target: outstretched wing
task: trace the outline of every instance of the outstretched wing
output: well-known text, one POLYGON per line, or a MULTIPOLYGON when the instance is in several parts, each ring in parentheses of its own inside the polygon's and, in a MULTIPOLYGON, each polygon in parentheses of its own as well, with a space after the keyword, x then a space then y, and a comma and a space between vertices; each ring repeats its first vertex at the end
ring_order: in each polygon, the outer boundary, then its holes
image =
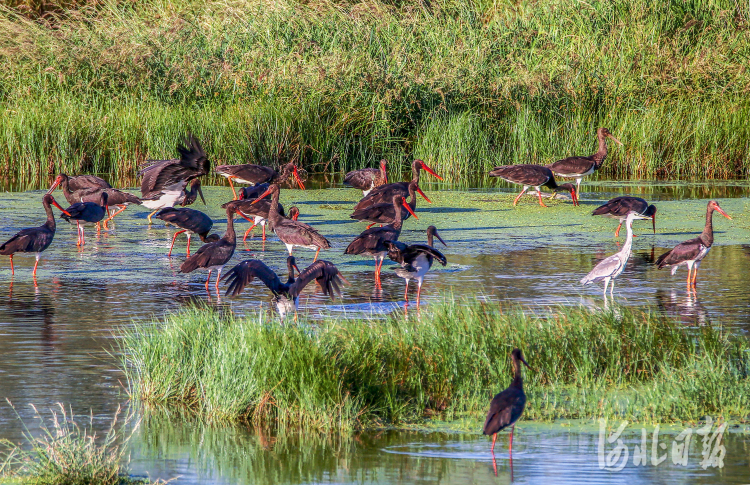
POLYGON ((282 283, 274 271, 269 268, 266 264, 259 260, 251 259, 239 263, 223 276, 222 280, 227 280, 228 287, 225 294, 235 296, 242 292, 246 285, 252 282, 254 278, 258 278, 276 295, 284 291, 282 283))
POLYGON ((430 256, 441 263, 444 267, 447 263, 447 259, 441 252, 434 248, 428 245, 420 244, 412 244, 407 247, 404 255, 404 259, 410 261, 414 259, 421 254, 424 254, 430 256))
POLYGON ((318 283, 324 294, 328 295, 331 299, 335 301, 335 294, 342 295, 340 287, 349 283, 340 273, 334 264, 328 261, 322 260, 318 260, 301 272, 296 280, 290 287, 289 292, 292 297, 296 298, 309 283, 314 280, 318 283))
POLYGON ((207 158, 205 152, 199 142, 191 134, 185 141, 186 146, 180 145, 176 148, 180 154, 180 159, 157 161, 142 169, 138 175, 143 177, 141 185, 141 191, 144 196, 152 192, 160 190, 165 187, 180 183, 184 184, 193 179, 208 174, 210 170, 210 162, 207 158))

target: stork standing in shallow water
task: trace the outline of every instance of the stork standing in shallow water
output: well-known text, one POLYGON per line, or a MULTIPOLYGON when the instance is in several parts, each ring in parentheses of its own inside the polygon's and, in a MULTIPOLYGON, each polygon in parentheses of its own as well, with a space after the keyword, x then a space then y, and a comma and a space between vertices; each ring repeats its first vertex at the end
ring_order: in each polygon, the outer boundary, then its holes
POLYGON ((185 208, 163 208, 154 216, 170 225, 176 226, 180 229, 174 234, 168 255, 170 256, 177 236, 182 233, 187 233, 187 256, 190 257, 190 251, 191 235, 197 235, 205 243, 217 242, 221 237, 216 234, 207 235, 213 226, 213 220, 202 212, 193 209, 185 208))
POLYGON ((530 164, 520 164, 495 167, 488 175, 501 178, 506 181, 523 186, 523 190, 514 200, 513 205, 515 206, 522 195, 531 187, 535 187, 539 198, 540 206, 547 207, 542 200, 541 191, 541 187, 544 186, 555 191, 563 190, 570 191, 574 206, 578 206, 578 201, 575 187, 569 183, 558 185, 551 170, 543 166, 530 164))
POLYGON ((108 193, 103 191, 99 197, 99 203, 93 202, 79 202, 72 205, 65 210, 61 216, 62 218, 71 223, 75 221, 77 228, 78 237, 77 246, 82 246, 85 244, 84 231, 84 224, 96 224, 98 234, 100 230, 99 222, 108 214, 108 193))
POLYGON ((254 259, 243 261, 231 269, 222 279, 227 279, 228 288, 225 295, 238 296, 246 286, 256 278, 260 279, 274 295, 273 302, 276 306, 282 321, 287 313, 294 312, 295 316, 299 306, 299 296, 304 288, 312 281, 316 281, 322 291, 334 301, 337 293, 341 297, 341 286, 349 283, 340 273, 334 264, 324 260, 315 261, 303 271, 300 271, 293 256, 289 256, 287 260, 287 266, 289 274, 287 282, 283 284, 277 274, 261 261, 254 259), (295 280, 294 273, 295 268, 299 274, 295 280))
POLYGON ((425 170, 433 176, 441 180, 443 179, 433 171, 424 161, 418 159, 413 161, 412 166, 412 180, 404 182, 388 183, 372 189, 369 194, 358 202, 355 206, 354 211, 365 209, 368 207, 382 203, 390 203, 393 199, 394 194, 409 197, 409 186, 411 182, 415 182, 419 184, 421 170, 425 170))
POLYGON ((400 242, 386 241, 386 245, 388 248, 388 255, 390 259, 400 264, 401 268, 395 268, 396 274, 405 280, 405 289, 404 298, 408 304, 408 290, 410 279, 416 279, 418 284, 417 301, 417 306, 420 305, 421 288, 426 274, 430 270, 434 260, 438 261, 444 266, 448 263, 444 255, 433 247, 433 236, 438 238, 443 245, 447 247, 447 245, 438 233, 435 226, 429 226, 427 230, 427 245, 419 244, 406 245, 400 242))
POLYGON ((47 216, 47 220, 43 225, 33 228, 23 229, 12 237, 0 247, 0 255, 8 255, 10 259, 11 274, 14 275, 13 254, 19 252, 34 252, 36 256, 36 260, 32 275, 36 277, 37 267, 41 254, 52 243, 56 229, 56 223, 51 207, 52 204, 67 215, 71 215, 60 206, 50 194, 45 194, 42 199, 43 206, 47 216))
POLYGON ((604 281, 604 294, 606 299, 607 287, 611 280, 611 285, 610 294, 613 294, 614 284, 614 280, 622 273, 631 254, 632 243, 633 239, 632 222, 639 215, 635 212, 630 212, 627 216, 625 223, 627 232, 626 240, 619 252, 602 260, 591 270, 589 274, 580 281, 584 286, 594 282, 604 281))
POLYGON ((199 268, 208 269, 208 276, 205 285, 207 291, 211 275, 213 270, 217 270, 216 289, 218 294, 218 287, 222 269, 227 262, 231 259, 236 247, 236 234, 234 228, 234 208, 228 207, 226 211, 227 217, 227 226, 225 234, 218 241, 206 244, 200 247, 196 253, 186 259, 180 267, 180 273, 189 273, 199 268))
POLYGON ((655 235, 655 223, 657 208, 653 205, 649 205, 647 201, 641 198, 629 196, 620 196, 612 199, 607 202, 593 211, 592 216, 602 215, 609 218, 619 219, 619 224, 615 232, 615 237, 619 237, 620 228, 630 212, 635 212, 637 219, 652 219, 653 232, 655 235))
POLYGON ((717 202, 712 200, 707 204, 706 220, 703 232, 699 237, 680 243, 671 250, 663 254, 657 258, 656 263, 659 269, 672 266, 671 274, 674 275, 679 266, 686 265, 688 269, 687 285, 695 287, 697 280, 697 272, 702 261, 706 256, 711 248, 714 241, 712 223, 712 218, 714 211, 718 212, 729 220, 733 219, 723 211, 717 202), (691 281, 691 272, 693 272, 691 281))
POLYGON ((57 176, 46 194, 51 194, 59 186, 60 186, 66 199, 70 205, 80 202, 82 202, 80 194, 100 189, 112 188, 111 185, 101 178, 91 175, 69 176, 63 173, 57 176))
POLYGON ((622 146, 621 142, 611 134, 607 128, 600 128, 596 131, 599 144, 598 151, 594 154, 590 156, 574 156, 559 160, 546 166, 559 176, 565 178, 575 178, 577 183, 576 190, 580 193, 580 184, 583 177, 590 175, 600 168, 607 155, 607 138, 611 139, 622 146))

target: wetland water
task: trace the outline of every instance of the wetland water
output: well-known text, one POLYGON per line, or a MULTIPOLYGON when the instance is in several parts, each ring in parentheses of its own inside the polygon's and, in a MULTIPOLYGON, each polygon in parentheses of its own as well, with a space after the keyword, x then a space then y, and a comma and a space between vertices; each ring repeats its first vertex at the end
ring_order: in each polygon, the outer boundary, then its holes
MULTIPOLYGON (((748 185, 735 182, 687 185, 595 182, 584 185, 582 207, 574 209, 568 202, 550 201, 548 209, 540 208, 532 197, 524 197, 516 209, 510 205, 513 188, 440 191, 428 184, 425 189, 433 204, 418 201, 417 220, 406 221, 401 241, 422 243, 426 226, 435 224, 450 247, 441 249, 450 263, 428 274, 422 296, 425 305, 451 294, 457 297, 477 295, 543 311, 554 305, 604 306, 600 285, 582 288, 578 282, 601 258, 618 251, 614 220, 589 216, 594 207, 625 190, 657 204, 657 236, 652 235, 649 221, 636 221, 633 255, 614 292, 618 304, 655 308, 689 325, 721 325, 741 334, 750 329, 750 206, 748 185), (703 228, 706 202, 715 197, 733 220, 714 217, 715 244, 700 270, 696 294, 686 292, 684 267, 674 276, 653 266, 653 259, 676 243, 697 236, 703 228)), ((164 312, 193 301, 221 304, 241 314, 271 301, 267 289, 253 284, 237 299, 220 298, 204 290, 205 273, 178 274, 179 264, 184 260, 185 238, 179 236, 171 259, 166 256, 174 229, 164 227, 160 221, 148 228, 145 209, 131 207, 117 218, 113 229, 98 236, 87 228, 87 245, 80 251, 75 244, 75 229, 60 220, 54 242, 41 258, 36 287, 30 275, 34 255, 16 255, 16 277, 11 278, 7 257, 0 259, 0 397, 10 399, 27 424, 34 425, 29 402, 44 410, 61 401, 82 416, 92 412, 98 427, 106 428, 117 406, 127 401, 115 359, 108 353, 122 325, 146 325, 164 312)), ((268 437, 240 428, 209 428, 159 416, 148 416, 133 443, 133 472, 159 478, 180 477, 174 483, 415 483, 506 483, 510 478, 505 448, 508 436, 498 437, 498 478, 494 477, 487 439, 476 432, 373 432, 335 444, 315 437, 268 437)), ((750 483, 745 427, 728 436, 724 470, 700 469, 700 443, 694 440, 689 467, 671 465, 628 467, 622 472, 599 470, 597 458, 598 430, 522 423, 516 429, 513 478, 520 483, 579 482, 584 476, 598 482, 647 483, 750 483)), ((348 218, 359 191, 337 188, 325 190, 282 190, 281 203, 300 207, 300 219, 317 227, 334 247, 320 256, 337 264, 350 282, 342 300, 332 304, 308 287, 301 299, 301 308, 312 317, 385 314, 403 305, 403 281, 384 266, 382 290, 373 289, 372 259, 343 257, 343 248, 366 226, 348 218)), ((0 239, 4 240, 22 228, 42 224, 41 191, 0 194, 0 239)), ((254 256, 278 271, 284 269, 285 249, 272 234, 264 245, 257 236, 239 245, 231 264, 254 256)), ((226 219, 218 205, 231 197, 228 187, 206 187, 207 205, 193 205, 215 218, 214 232, 223 233, 226 219)), ((18 441, 23 428, 10 407, 3 402, 0 406, 0 437, 18 441)), ((314 252, 300 249, 296 254, 301 269, 311 263, 314 252)), ((622 437, 633 444, 640 440, 640 429, 622 437)), ((243 232, 249 226, 243 219, 236 226, 243 232)), ((55 197, 65 206, 61 193, 55 197)))

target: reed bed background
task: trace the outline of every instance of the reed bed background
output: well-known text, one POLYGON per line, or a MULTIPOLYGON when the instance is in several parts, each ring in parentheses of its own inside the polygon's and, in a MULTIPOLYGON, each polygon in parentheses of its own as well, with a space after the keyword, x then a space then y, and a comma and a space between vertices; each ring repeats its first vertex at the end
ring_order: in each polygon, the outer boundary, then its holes
POLYGON ((419 318, 398 316, 368 320, 328 320, 318 323, 284 326, 264 312, 242 319, 208 309, 189 309, 176 314, 157 325, 129 327, 120 345, 131 395, 153 406, 183 407, 210 421, 242 421, 262 426, 347 431, 361 428, 421 423, 430 418, 441 420, 471 419, 480 427, 490 399, 513 380, 509 352, 518 345, 535 371, 526 371, 527 410, 524 419, 551 420, 562 418, 620 418, 650 423, 692 421, 708 416, 745 420, 750 401, 750 348, 746 340, 710 327, 687 329, 654 314, 637 312, 617 307, 601 313, 582 309, 556 309, 545 316, 504 309, 499 304, 476 301, 455 301, 436 306, 419 318))
POLYGON ((613 149, 603 171, 604 176, 725 178, 744 177, 750 173, 748 114, 750 110, 748 3, 731 0, 623 0, 586 2, 474 0, 401 1, 189 0, 89 0, 15 0, 0 9, 0 168, 16 183, 45 183, 50 173, 106 173, 114 180, 132 180, 137 165, 146 158, 172 157, 178 139, 189 129, 200 137, 216 163, 278 163, 293 159, 312 171, 342 171, 390 159, 394 172, 404 169, 413 157, 423 158, 452 180, 500 164, 524 162, 546 163, 573 154, 592 154, 596 127, 607 126, 626 146, 613 149))

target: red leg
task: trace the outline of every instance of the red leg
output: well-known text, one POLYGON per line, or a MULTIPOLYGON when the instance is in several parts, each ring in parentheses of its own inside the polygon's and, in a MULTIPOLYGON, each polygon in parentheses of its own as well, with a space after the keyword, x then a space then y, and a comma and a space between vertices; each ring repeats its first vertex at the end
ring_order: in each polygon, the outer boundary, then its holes
POLYGON ((376 224, 377 223, 373 223, 369 224, 366 228, 366 230, 370 228, 376 224))
POLYGON ((254 222, 253 224, 245 233, 243 238, 243 242, 246 241, 247 238, 250 233, 256 226, 256 225, 254 222))
POLYGON ((212 270, 209 270, 207 279, 205 283, 205 287, 208 292, 208 287, 211 275, 212 270))
POLYGON ((421 290, 421 286, 422 285, 418 284, 417 302, 417 307, 419 307, 420 303, 421 290))
POLYGON ((266 226, 264 223, 262 226, 262 240, 265 241, 266 239, 266 226))
POLYGON ((495 454, 494 453, 494 449, 497 436, 497 433, 493 434, 493 437, 491 449, 491 453, 495 454))
POLYGON ((215 286, 215 288, 218 295, 219 289, 219 282, 221 275, 221 267, 218 271, 215 286))
POLYGON ((512 456, 512 449, 513 435, 515 426, 514 424, 511 428, 510 438, 509 449, 510 456, 512 456))
POLYGON ((409 280, 406 280, 405 290, 404 295, 405 301, 408 302, 408 292, 409 280))
POLYGON ((80 225, 79 221, 76 222, 77 226, 77 246, 81 246, 81 234, 80 225))
POLYGON ((622 225, 622 223, 621 221, 617 228, 615 232, 615 237, 619 237, 619 233, 622 225))
POLYGON ((232 177, 228 177, 228 181, 233 192, 234 196, 234 200, 238 200, 238 196, 233 185, 232 181, 232 177))
POLYGON ((171 254, 176 237, 180 234, 184 232, 186 232, 187 231, 183 229, 183 230, 178 231, 174 234, 170 248, 169 253, 168 251, 168 256, 171 256, 171 254))
POLYGON ((522 191, 514 200, 513 205, 516 206, 518 201, 521 197, 526 191, 528 188, 529 187, 525 187, 522 191))
POLYGON ((13 256, 12 254, 8 257, 10 257, 10 262, 11 272, 13 276, 14 274, 14 269, 13 256))
POLYGON ((537 192, 539 200, 540 205, 544 207, 548 207, 543 203, 541 195, 541 191, 538 187, 537 190, 537 192))
POLYGON ((320 251, 320 248, 318 248, 315 255, 314 260, 313 262, 317 261, 318 256, 320 251))
POLYGON ((191 256, 190 255, 190 247, 191 239, 191 235, 188 231, 187 236, 188 240, 187 245, 187 257, 191 256))
POLYGON ((34 266, 33 273, 32 273, 35 278, 37 270, 39 260, 37 259, 34 266))

